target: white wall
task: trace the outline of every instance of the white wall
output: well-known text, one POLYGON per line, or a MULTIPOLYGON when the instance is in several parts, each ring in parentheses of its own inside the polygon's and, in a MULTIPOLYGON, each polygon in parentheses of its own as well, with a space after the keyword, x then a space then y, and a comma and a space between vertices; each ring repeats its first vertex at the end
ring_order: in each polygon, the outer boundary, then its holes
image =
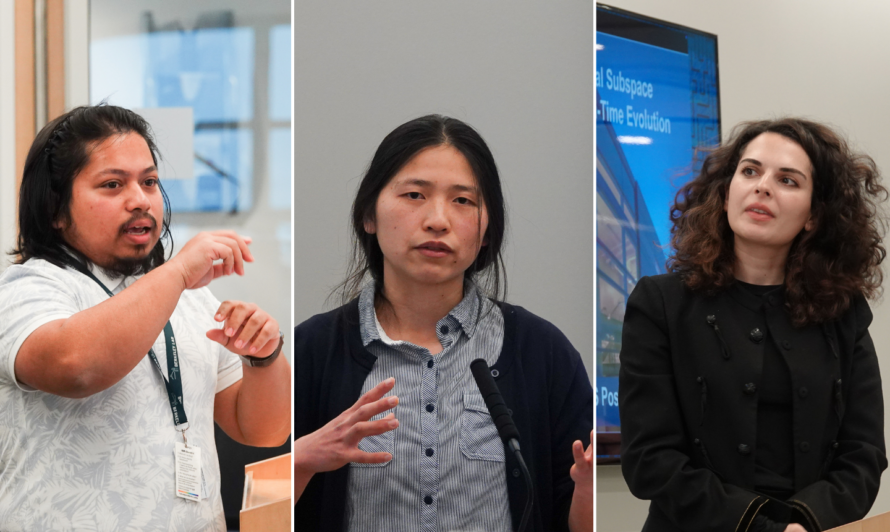
POLYGON ((333 1, 296 3, 294 10, 295 66, 295 319, 297 323, 333 306, 324 304, 329 293, 343 278, 350 249, 349 216, 351 203, 363 173, 384 136, 401 123, 432 112, 463 119, 477 129, 489 145, 498 164, 508 206, 507 265, 508 299, 551 321, 565 333, 579 351, 592 375, 593 140, 592 107, 592 4, 587 2, 477 1, 420 2, 413 0, 382 0, 370 2, 333 1))
MULTIPOLYGON (((886 102, 890 91, 890 70, 886 65, 890 40, 885 21, 890 20, 890 4, 873 1, 849 2, 845 4, 823 0, 804 2, 786 0, 739 2, 710 2, 691 0, 609 0, 607 4, 648 16, 716 34, 718 38, 718 48, 722 117, 724 135, 735 124, 744 120, 790 115, 796 115, 830 123, 846 133, 853 145, 871 155, 884 172, 890 172, 890 105, 886 102)), ((616 466, 597 468, 597 530, 606 532, 639 531, 645 519, 647 504, 636 500, 627 490, 616 466)), ((874 321, 871 330, 882 367, 884 383, 890 380, 890 304, 873 303, 874 321)), ((885 472, 883 485, 870 515, 890 511, 890 478, 885 472)), ((885 272, 890 272, 890 264, 885 264, 885 272)))

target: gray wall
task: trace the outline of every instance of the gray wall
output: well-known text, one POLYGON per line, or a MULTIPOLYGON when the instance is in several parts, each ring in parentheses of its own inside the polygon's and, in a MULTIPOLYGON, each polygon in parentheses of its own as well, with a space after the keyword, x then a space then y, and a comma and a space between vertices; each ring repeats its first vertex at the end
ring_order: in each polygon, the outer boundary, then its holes
MULTIPOLYGON (((738 121, 787 115, 799 115, 833 124, 846 133, 853 144, 873 157, 885 173, 890 167, 890 130, 887 126, 890 116, 887 96, 890 92, 890 71, 886 67, 886 56, 890 46, 890 34, 884 25, 890 16, 890 4, 863 1, 841 4, 825 1, 799 2, 790 0, 739 2, 708 2, 692 0, 612 0, 607 3, 623 9, 717 34, 724 134, 738 121)), ((616 466, 597 467, 597 531, 640 531, 649 504, 637 501, 629 492, 616 466)), ((890 381, 890 306, 873 301, 874 318, 871 333, 876 345, 885 383, 890 381)), ((890 486, 886 472, 883 485, 870 515, 890 511, 890 486)))
POLYGON ((412 0, 384 0, 369 2, 298 2, 294 7, 295 71, 294 229, 295 323, 333 306, 325 300, 344 275, 350 246, 348 221, 350 206, 361 177, 382 138, 401 123, 424 114, 441 112, 472 124, 487 141, 498 163, 508 205, 508 239, 506 251, 509 300, 551 321, 563 331, 581 353, 592 376, 593 146, 592 99, 592 3, 579 1, 552 3, 543 2, 477 1, 419 2, 412 0))

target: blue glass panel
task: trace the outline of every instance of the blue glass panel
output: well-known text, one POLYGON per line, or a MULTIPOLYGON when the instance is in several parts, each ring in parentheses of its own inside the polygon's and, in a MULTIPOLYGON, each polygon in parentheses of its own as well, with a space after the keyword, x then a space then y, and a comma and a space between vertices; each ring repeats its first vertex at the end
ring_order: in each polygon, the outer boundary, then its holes
POLYGON ((292 54, 291 43, 291 25, 275 25, 270 31, 269 87, 269 116, 271 120, 280 121, 291 121, 291 92, 292 54))
POLYGON ((269 135, 269 204, 272 209, 281 210, 290 209, 292 193, 291 188, 291 150, 292 144, 290 127, 285 128, 273 128, 269 135))
POLYGON ((187 180, 165 180, 163 184, 170 198, 172 211, 206 211, 241 212, 251 209, 253 202, 253 131, 246 129, 217 129, 196 131, 194 145, 196 155, 210 162, 211 166, 196 159, 195 164, 195 178, 187 180))

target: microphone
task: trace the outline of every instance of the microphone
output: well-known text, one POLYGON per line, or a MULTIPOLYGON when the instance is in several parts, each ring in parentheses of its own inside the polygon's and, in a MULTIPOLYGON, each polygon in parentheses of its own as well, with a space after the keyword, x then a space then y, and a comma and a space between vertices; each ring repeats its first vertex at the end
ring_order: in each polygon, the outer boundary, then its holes
POLYGON ((512 440, 516 440, 516 448, 518 449, 519 432, 514 423, 510 412, 505 403, 490 372, 487 362, 483 359, 476 359, 471 363, 470 368, 479 389, 500 436, 504 443, 509 445, 512 440))
POLYGON ((492 376, 487 362, 483 359, 476 359, 470 365, 470 369, 500 436, 503 441, 513 452, 519 464, 524 477, 528 493, 525 507, 518 531, 523 532, 527 526, 534 500, 534 490, 532 480, 529 472, 521 454, 518 439, 520 434, 513 421, 512 416, 492 376))

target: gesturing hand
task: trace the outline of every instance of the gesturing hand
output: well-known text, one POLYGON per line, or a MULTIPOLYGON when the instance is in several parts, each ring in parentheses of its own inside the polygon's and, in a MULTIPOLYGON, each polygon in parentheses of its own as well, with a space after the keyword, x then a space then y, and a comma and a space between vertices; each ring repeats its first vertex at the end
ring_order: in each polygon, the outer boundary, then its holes
POLYGON ((398 427, 398 422, 392 413, 380 420, 368 421, 373 416, 394 408, 398 403, 398 398, 394 396, 383 398, 394 387, 395 378, 388 378, 366 393, 352 406, 321 428, 296 440, 294 444, 294 465, 297 476, 335 470, 351 462, 368 463, 380 463, 390 461, 393 457, 387 452, 369 453, 358 449, 358 444, 364 437, 382 434, 398 427))
POLYGON ((244 275, 244 261, 253 262, 253 257, 248 248, 251 238, 243 237, 232 231, 212 231, 200 233, 187 242, 183 248, 167 263, 179 268, 183 278, 185 289, 193 289, 205 286, 218 277, 234 274, 244 275), (221 259, 222 263, 213 263, 221 259))
POLYGON ((279 344, 279 327, 277 321, 255 304, 236 301, 226 301, 221 304, 214 317, 217 322, 225 321, 224 329, 212 329, 205 334, 208 338, 219 343, 231 351, 239 355, 247 355, 262 358, 270 356, 279 344))
POLYGON ((575 462, 570 469, 570 476, 574 480, 576 490, 581 489, 585 490, 592 495, 593 473, 593 431, 591 431, 591 442, 585 451, 581 440, 576 440, 573 444, 572 451, 575 462))
POLYGON ((572 450, 574 462, 570 470, 570 475, 575 484, 569 515, 569 531, 574 532, 592 532, 593 526, 593 431, 590 432, 591 443, 585 451, 581 441, 577 440, 573 442, 572 450))

